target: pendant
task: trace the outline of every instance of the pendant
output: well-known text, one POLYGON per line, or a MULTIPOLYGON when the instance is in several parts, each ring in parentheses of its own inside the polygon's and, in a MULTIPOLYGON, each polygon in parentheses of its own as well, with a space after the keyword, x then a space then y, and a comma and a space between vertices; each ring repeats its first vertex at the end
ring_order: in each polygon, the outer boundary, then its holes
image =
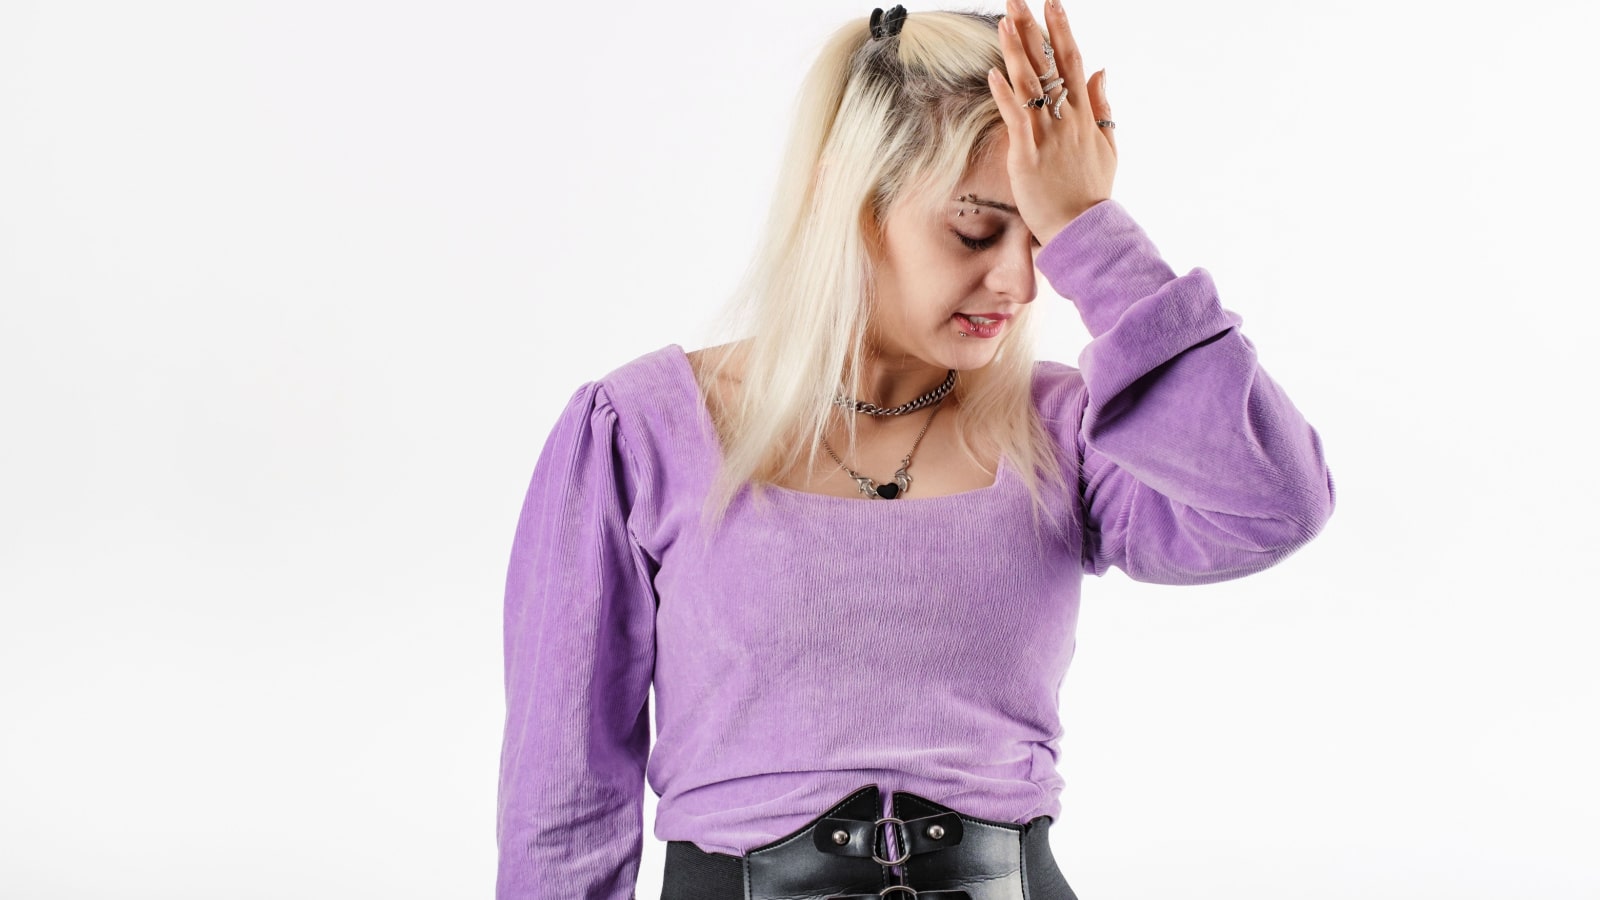
POLYGON ((902 494, 908 492, 912 479, 908 472, 910 456, 902 460, 902 466, 897 470, 891 483, 879 484, 870 477, 857 474, 847 468, 846 472, 856 481, 863 496, 889 500, 896 499, 902 494))

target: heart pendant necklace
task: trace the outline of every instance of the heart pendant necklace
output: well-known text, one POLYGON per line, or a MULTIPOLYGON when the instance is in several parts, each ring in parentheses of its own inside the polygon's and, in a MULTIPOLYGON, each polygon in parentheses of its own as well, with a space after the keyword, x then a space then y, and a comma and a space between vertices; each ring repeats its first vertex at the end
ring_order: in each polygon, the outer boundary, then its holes
POLYGON ((870 499, 895 499, 909 492, 912 479, 908 471, 917 448, 942 404, 943 395, 932 403, 932 408, 910 450, 903 459, 900 466, 894 474, 892 481, 880 484, 870 477, 859 474, 847 466, 833 450, 824 437, 821 442, 829 455, 851 478, 855 480, 862 495, 870 499))

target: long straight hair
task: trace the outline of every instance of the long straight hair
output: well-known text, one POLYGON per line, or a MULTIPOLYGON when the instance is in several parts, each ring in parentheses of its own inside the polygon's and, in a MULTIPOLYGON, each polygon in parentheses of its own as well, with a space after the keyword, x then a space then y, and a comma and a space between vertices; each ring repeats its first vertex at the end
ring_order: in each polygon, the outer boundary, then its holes
MULTIPOLYGON (((966 11, 937 11, 908 15, 898 36, 872 40, 867 20, 853 20, 832 34, 803 82, 770 213, 756 253, 725 314, 725 327, 748 336, 736 400, 723 406, 717 387, 735 354, 709 354, 697 377, 720 436, 724 461, 707 499, 707 517, 719 521, 733 497, 747 484, 754 490, 815 467, 837 392, 860 397, 873 303, 873 250, 883 246, 883 226, 895 205, 915 201, 931 207, 946 198, 973 165, 993 150, 1006 129, 986 79, 989 68, 1005 66, 998 42, 998 16, 966 11)), ((1002 458, 1026 484, 1038 514, 1042 481, 1061 483, 1065 475, 1032 403, 1033 339, 1028 306, 1011 319, 989 365, 959 373, 955 387, 958 446, 972 460, 994 476, 984 457, 1002 458)), ((846 417, 850 448, 855 448, 855 417, 846 417)))

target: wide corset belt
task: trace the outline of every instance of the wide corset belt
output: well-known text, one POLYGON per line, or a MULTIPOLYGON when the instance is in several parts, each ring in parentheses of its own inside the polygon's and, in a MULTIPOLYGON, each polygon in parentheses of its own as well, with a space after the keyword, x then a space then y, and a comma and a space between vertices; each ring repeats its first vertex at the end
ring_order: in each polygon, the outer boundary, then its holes
POLYGON ((971 816, 907 791, 893 792, 890 816, 883 816, 880 789, 875 783, 857 789, 797 831, 738 856, 704 851, 690 841, 668 841, 662 900, 972 900, 1077 900, 1053 860, 1048 842, 1049 816, 1039 816, 1025 824, 992 821, 971 816))

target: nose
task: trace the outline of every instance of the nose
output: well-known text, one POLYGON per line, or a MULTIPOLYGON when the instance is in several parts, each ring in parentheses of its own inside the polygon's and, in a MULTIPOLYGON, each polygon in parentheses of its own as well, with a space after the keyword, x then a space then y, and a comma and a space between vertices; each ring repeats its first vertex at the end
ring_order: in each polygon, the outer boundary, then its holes
POLYGON ((1023 240, 1008 244, 1004 251, 995 255, 995 263, 988 273, 986 286, 997 295, 1011 301, 1021 304, 1031 303, 1037 296, 1036 270, 1034 264, 1036 251, 1032 246, 1032 239, 1023 229, 1023 240))

